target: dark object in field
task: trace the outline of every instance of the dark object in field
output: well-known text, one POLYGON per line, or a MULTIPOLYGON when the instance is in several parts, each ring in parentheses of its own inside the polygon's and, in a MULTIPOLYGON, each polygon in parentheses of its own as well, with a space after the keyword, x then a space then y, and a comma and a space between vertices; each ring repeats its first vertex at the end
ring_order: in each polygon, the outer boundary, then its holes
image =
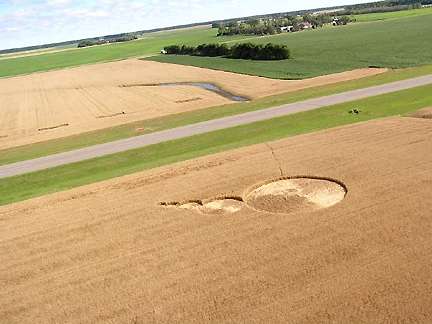
POLYGON ((361 110, 360 110, 356 108, 353 109, 349 111, 350 114, 354 114, 357 115, 361 113, 361 110))

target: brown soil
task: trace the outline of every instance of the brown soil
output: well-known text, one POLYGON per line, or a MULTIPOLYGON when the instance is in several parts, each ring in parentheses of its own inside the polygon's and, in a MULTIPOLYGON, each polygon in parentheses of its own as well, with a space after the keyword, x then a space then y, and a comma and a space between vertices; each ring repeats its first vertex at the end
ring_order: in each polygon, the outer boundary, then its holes
POLYGON ((0 79, 0 108, 2 115, 0 122, 0 130, 10 136, 0 139, 0 149, 43 141, 142 120, 231 103, 231 101, 215 93, 190 86, 164 87, 124 87, 125 84, 155 84, 175 82, 209 82, 217 84, 235 94, 255 98, 327 84, 345 81, 382 73, 386 69, 364 69, 300 81, 281 81, 185 66, 158 63, 132 59, 123 61, 93 65, 11 78, 0 79), (47 132, 37 132, 41 129, 67 123, 71 126, 47 132), (99 118, 104 115, 110 118, 99 118))
POLYGON ((416 118, 388 118, 286 139, 271 144, 280 162, 275 160, 268 146, 258 145, 160 168, 0 208, 0 323, 329 323, 432 323, 432 216, 432 138, 432 124, 416 118), (160 201, 205 200, 212 197, 245 197, 256 185, 280 177, 279 164, 286 175, 313 175, 342 181, 350 191, 344 200, 330 208, 279 214, 270 213, 244 208, 234 214, 224 213, 212 215, 158 205, 160 201))
POLYGON ((408 115, 409 117, 418 118, 428 119, 432 119, 432 107, 428 108, 425 108, 417 111, 413 113, 408 115))

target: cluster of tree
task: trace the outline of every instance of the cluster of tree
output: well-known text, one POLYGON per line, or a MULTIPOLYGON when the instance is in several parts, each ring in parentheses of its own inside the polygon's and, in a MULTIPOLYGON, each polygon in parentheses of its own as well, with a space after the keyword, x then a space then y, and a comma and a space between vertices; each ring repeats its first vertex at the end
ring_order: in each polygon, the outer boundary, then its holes
POLYGON ((195 47, 193 46, 181 45, 176 45, 166 46, 164 49, 166 54, 183 55, 202 56, 213 57, 222 56, 226 56, 230 54, 230 49, 227 45, 223 44, 202 44, 195 47))
MULTIPOLYGON (((310 14, 306 14, 302 16, 286 16, 277 18, 259 19, 253 19, 240 22, 232 21, 224 25, 220 23, 212 25, 215 27, 219 27, 218 36, 245 35, 271 35, 280 33, 284 31, 297 32, 309 28, 319 28, 338 20, 334 20, 334 15, 328 14, 322 14, 316 15, 310 14)), ((345 25, 353 21, 350 17, 344 17, 343 19, 339 19, 340 23, 345 25)))
POLYGON ((273 44, 269 43, 265 45, 261 45, 249 43, 240 43, 229 47, 225 44, 202 44, 196 47, 184 45, 175 45, 164 47, 165 54, 186 55, 212 57, 217 57, 221 56, 229 58, 238 59, 261 60, 282 60, 290 58, 290 50, 284 45, 273 44))
MULTIPOLYGON (((326 24, 328 24, 332 22, 334 18, 330 15, 326 14, 315 15, 309 14, 307 14, 302 17, 303 22, 306 22, 312 25, 313 28, 318 28, 322 27, 326 24)), ((296 25, 296 21, 293 21, 294 25, 296 25)), ((299 24, 297 21, 297 25, 299 24)))
POLYGON ((279 29, 274 21, 269 19, 263 20, 252 19, 244 22, 235 22, 237 21, 229 22, 228 24, 220 26, 218 32, 218 36, 245 35, 271 35, 280 32, 280 27, 279 29))
POLYGON ((129 36, 125 36, 112 39, 109 39, 108 42, 111 43, 125 42, 134 40, 138 39, 138 37, 134 35, 127 35, 129 36))
POLYGON ((280 60, 289 59, 291 56, 290 51, 287 47, 283 45, 273 44, 269 43, 265 45, 258 45, 250 43, 240 43, 242 44, 237 44, 230 48, 231 52, 229 56, 233 58, 240 59, 263 60, 280 60))
POLYGON ((89 47, 92 46, 105 44, 108 42, 104 40, 84 40, 80 42, 79 42, 77 46, 79 48, 89 47))
POLYGON ((124 36, 106 39, 98 39, 96 40, 92 39, 84 40, 78 43, 77 47, 80 48, 93 46, 111 43, 127 42, 128 41, 136 40, 138 37, 134 35, 126 35, 128 36, 124 36))

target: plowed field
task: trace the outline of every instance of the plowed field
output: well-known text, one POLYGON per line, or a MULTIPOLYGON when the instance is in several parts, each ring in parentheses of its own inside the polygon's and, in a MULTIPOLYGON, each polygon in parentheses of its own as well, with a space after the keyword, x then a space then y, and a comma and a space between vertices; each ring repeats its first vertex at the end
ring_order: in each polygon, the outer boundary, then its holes
POLYGON ((350 323, 416 322, 427 323, 432 321, 432 171, 432 124, 430 119, 401 117, 376 120, 214 155, 0 208, 0 320, 5 323, 261 323, 320 323, 327 322, 350 323), (285 205, 294 203, 296 208, 284 211, 279 208, 273 213, 264 211, 272 201, 276 204, 286 196, 285 205))

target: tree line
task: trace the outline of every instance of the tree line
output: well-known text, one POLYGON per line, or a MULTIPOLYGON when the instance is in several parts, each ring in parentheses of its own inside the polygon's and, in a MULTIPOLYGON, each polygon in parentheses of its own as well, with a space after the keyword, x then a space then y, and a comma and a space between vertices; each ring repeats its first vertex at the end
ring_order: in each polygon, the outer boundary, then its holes
POLYGON ((373 13, 378 13, 399 11, 415 9, 419 9, 424 5, 428 5, 432 4, 432 0, 387 0, 383 1, 352 5, 346 7, 345 10, 339 12, 339 15, 355 15, 373 13))
POLYGON ((112 43, 126 42, 138 39, 138 37, 134 35, 127 35, 129 36, 125 36, 107 39, 89 40, 84 40, 78 43, 77 47, 80 48, 105 44, 112 43))
POLYGON ((377 6, 363 8, 355 9, 347 9, 342 12, 345 15, 357 15, 373 13, 379 13, 392 12, 409 10, 414 9, 418 9, 422 8, 422 6, 419 2, 415 4, 399 5, 377 6))
POLYGON ((345 8, 348 10, 356 10, 367 9, 385 7, 411 6, 417 7, 423 5, 432 4, 432 0, 385 0, 383 1, 373 2, 361 4, 350 5, 345 8))
POLYGON ((241 44, 236 44, 230 47, 225 44, 202 44, 196 47, 184 45, 173 45, 165 47, 164 50, 166 54, 199 56, 210 57, 224 57, 236 59, 259 60, 282 60, 291 58, 291 54, 289 49, 283 45, 269 43, 264 45, 249 43, 239 43, 241 44))

